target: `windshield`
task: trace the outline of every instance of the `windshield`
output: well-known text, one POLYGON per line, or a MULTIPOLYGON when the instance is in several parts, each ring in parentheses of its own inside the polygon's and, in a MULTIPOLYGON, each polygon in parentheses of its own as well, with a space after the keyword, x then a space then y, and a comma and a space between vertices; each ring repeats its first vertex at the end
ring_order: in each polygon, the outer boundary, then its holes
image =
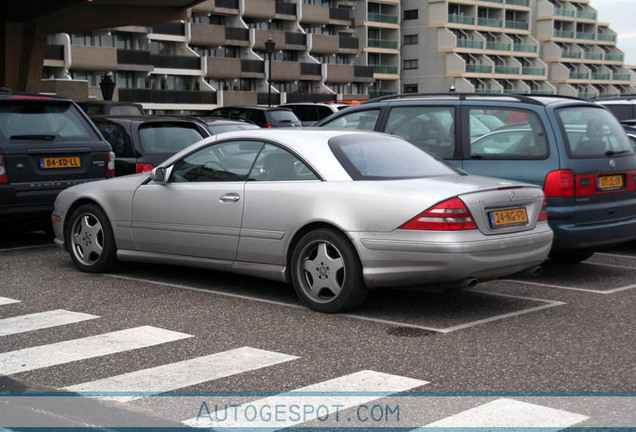
POLYGON ((635 154, 621 125, 612 114, 604 109, 588 106, 564 108, 557 110, 557 116, 566 134, 569 154, 576 158, 584 158, 620 155, 628 155, 635 154))
POLYGON ((139 134, 141 141, 143 147, 147 153, 175 153, 200 140, 204 137, 194 124, 180 123, 161 122, 159 123, 151 123, 143 125, 139 128, 139 134))
POLYGON ((97 135, 78 111, 74 105, 68 102, 44 101, 39 100, 35 101, 11 101, 7 103, 0 103, 0 134, 6 139, 16 140, 25 139, 75 140, 82 139, 98 139, 97 135))
POLYGON ((339 136, 330 140, 329 144, 332 151, 340 163, 353 180, 383 180, 432 177, 446 175, 459 175, 459 172, 444 162, 404 140, 388 136, 379 135, 375 136, 358 134, 339 136))

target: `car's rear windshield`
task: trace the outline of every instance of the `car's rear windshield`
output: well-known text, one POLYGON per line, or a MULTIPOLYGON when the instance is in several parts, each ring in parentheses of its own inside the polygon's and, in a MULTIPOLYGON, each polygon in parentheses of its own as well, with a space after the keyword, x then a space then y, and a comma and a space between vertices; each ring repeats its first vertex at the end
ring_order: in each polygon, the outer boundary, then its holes
POLYGON ((68 141, 92 139, 96 140, 100 139, 88 122, 80 113, 78 108, 70 102, 61 101, 29 100, 20 101, 10 100, 0 102, 0 133, 3 139, 19 142, 21 140, 38 140, 43 139, 61 141, 68 141))
POLYGON ((196 142, 204 138, 203 134, 197 129, 196 125, 183 122, 154 122, 140 126, 139 133, 141 143, 146 153, 175 153, 196 142))
POLYGON ((618 155, 632 155, 634 152, 622 127, 616 118, 606 109, 589 106, 579 106, 558 109, 556 114, 565 133, 569 155, 574 158, 592 158, 605 156, 610 157, 618 155))
POLYGON ((269 110, 268 113, 272 120, 277 121, 292 121, 296 122, 299 121, 296 115, 290 110, 269 110))
POLYGON ((404 140, 389 136, 381 135, 373 136, 365 134, 351 134, 332 138, 329 142, 329 146, 337 159, 353 180, 383 180, 417 178, 422 178, 446 175, 460 175, 459 171, 444 162, 404 140))

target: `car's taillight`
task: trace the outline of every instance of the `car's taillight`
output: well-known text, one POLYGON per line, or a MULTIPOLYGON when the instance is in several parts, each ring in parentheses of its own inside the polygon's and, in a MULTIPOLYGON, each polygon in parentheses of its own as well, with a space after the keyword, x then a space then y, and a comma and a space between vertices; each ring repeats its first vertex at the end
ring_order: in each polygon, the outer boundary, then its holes
POLYGON ((544 197, 540 213, 538 220, 539 221, 547 220, 548 219, 547 204, 547 200, 545 196, 544 197))
POLYGON ((137 163, 136 168, 136 172, 139 173, 143 173, 152 171, 154 167, 152 164, 144 163, 137 163))
POLYGON ((456 197, 439 203, 423 212, 400 227, 401 229, 422 230, 438 230, 447 231, 476 229, 477 227, 469 210, 461 199, 456 197))
POLYGON ((109 178, 115 177, 115 153, 111 151, 108 152, 107 168, 106 177, 109 178))
POLYGON ((4 183, 8 183, 8 174, 4 157, 3 155, 0 155, 0 184, 4 183))
POLYGON ((547 197, 573 197, 575 188, 575 177, 573 171, 569 170, 557 170, 555 171, 551 171, 546 177, 544 188, 544 192, 547 197))
POLYGON ((261 127, 263 128, 273 128, 273 126, 268 124, 266 124, 261 127))
POLYGON ((636 191, 636 171, 631 171, 627 173, 627 189, 629 190, 636 191))

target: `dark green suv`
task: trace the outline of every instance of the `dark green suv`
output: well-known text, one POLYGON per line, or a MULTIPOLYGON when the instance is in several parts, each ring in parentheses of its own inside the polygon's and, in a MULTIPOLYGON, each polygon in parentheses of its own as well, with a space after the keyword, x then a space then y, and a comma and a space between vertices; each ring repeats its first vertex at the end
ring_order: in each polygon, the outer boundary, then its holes
POLYGON ((375 99, 333 115, 319 122, 317 126, 336 128, 352 128, 383 132, 400 136, 471 174, 503 178, 541 185, 547 197, 549 221, 555 235, 551 256, 555 261, 578 262, 589 257, 599 248, 636 239, 636 156, 620 124, 610 112, 599 105, 575 98, 511 95, 450 94, 402 94, 375 99))

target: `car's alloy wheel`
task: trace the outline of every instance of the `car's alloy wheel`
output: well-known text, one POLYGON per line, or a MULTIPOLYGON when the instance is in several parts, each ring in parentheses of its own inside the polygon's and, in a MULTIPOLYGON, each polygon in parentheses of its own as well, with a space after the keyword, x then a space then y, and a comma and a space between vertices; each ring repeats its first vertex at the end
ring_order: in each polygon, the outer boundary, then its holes
POLYGON ((112 229, 107 217, 97 205, 91 204, 85 204, 76 209, 71 216, 66 240, 70 246, 70 254, 73 261, 78 268, 83 271, 93 273, 108 271, 115 264, 115 248, 112 229))
POLYGON ((308 306, 317 311, 330 313, 341 311, 355 307, 364 301, 368 291, 364 284, 362 277, 362 268, 355 249, 349 240, 342 233, 328 229, 318 229, 307 234, 297 243, 292 256, 291 279, 297 294, 308 306))

